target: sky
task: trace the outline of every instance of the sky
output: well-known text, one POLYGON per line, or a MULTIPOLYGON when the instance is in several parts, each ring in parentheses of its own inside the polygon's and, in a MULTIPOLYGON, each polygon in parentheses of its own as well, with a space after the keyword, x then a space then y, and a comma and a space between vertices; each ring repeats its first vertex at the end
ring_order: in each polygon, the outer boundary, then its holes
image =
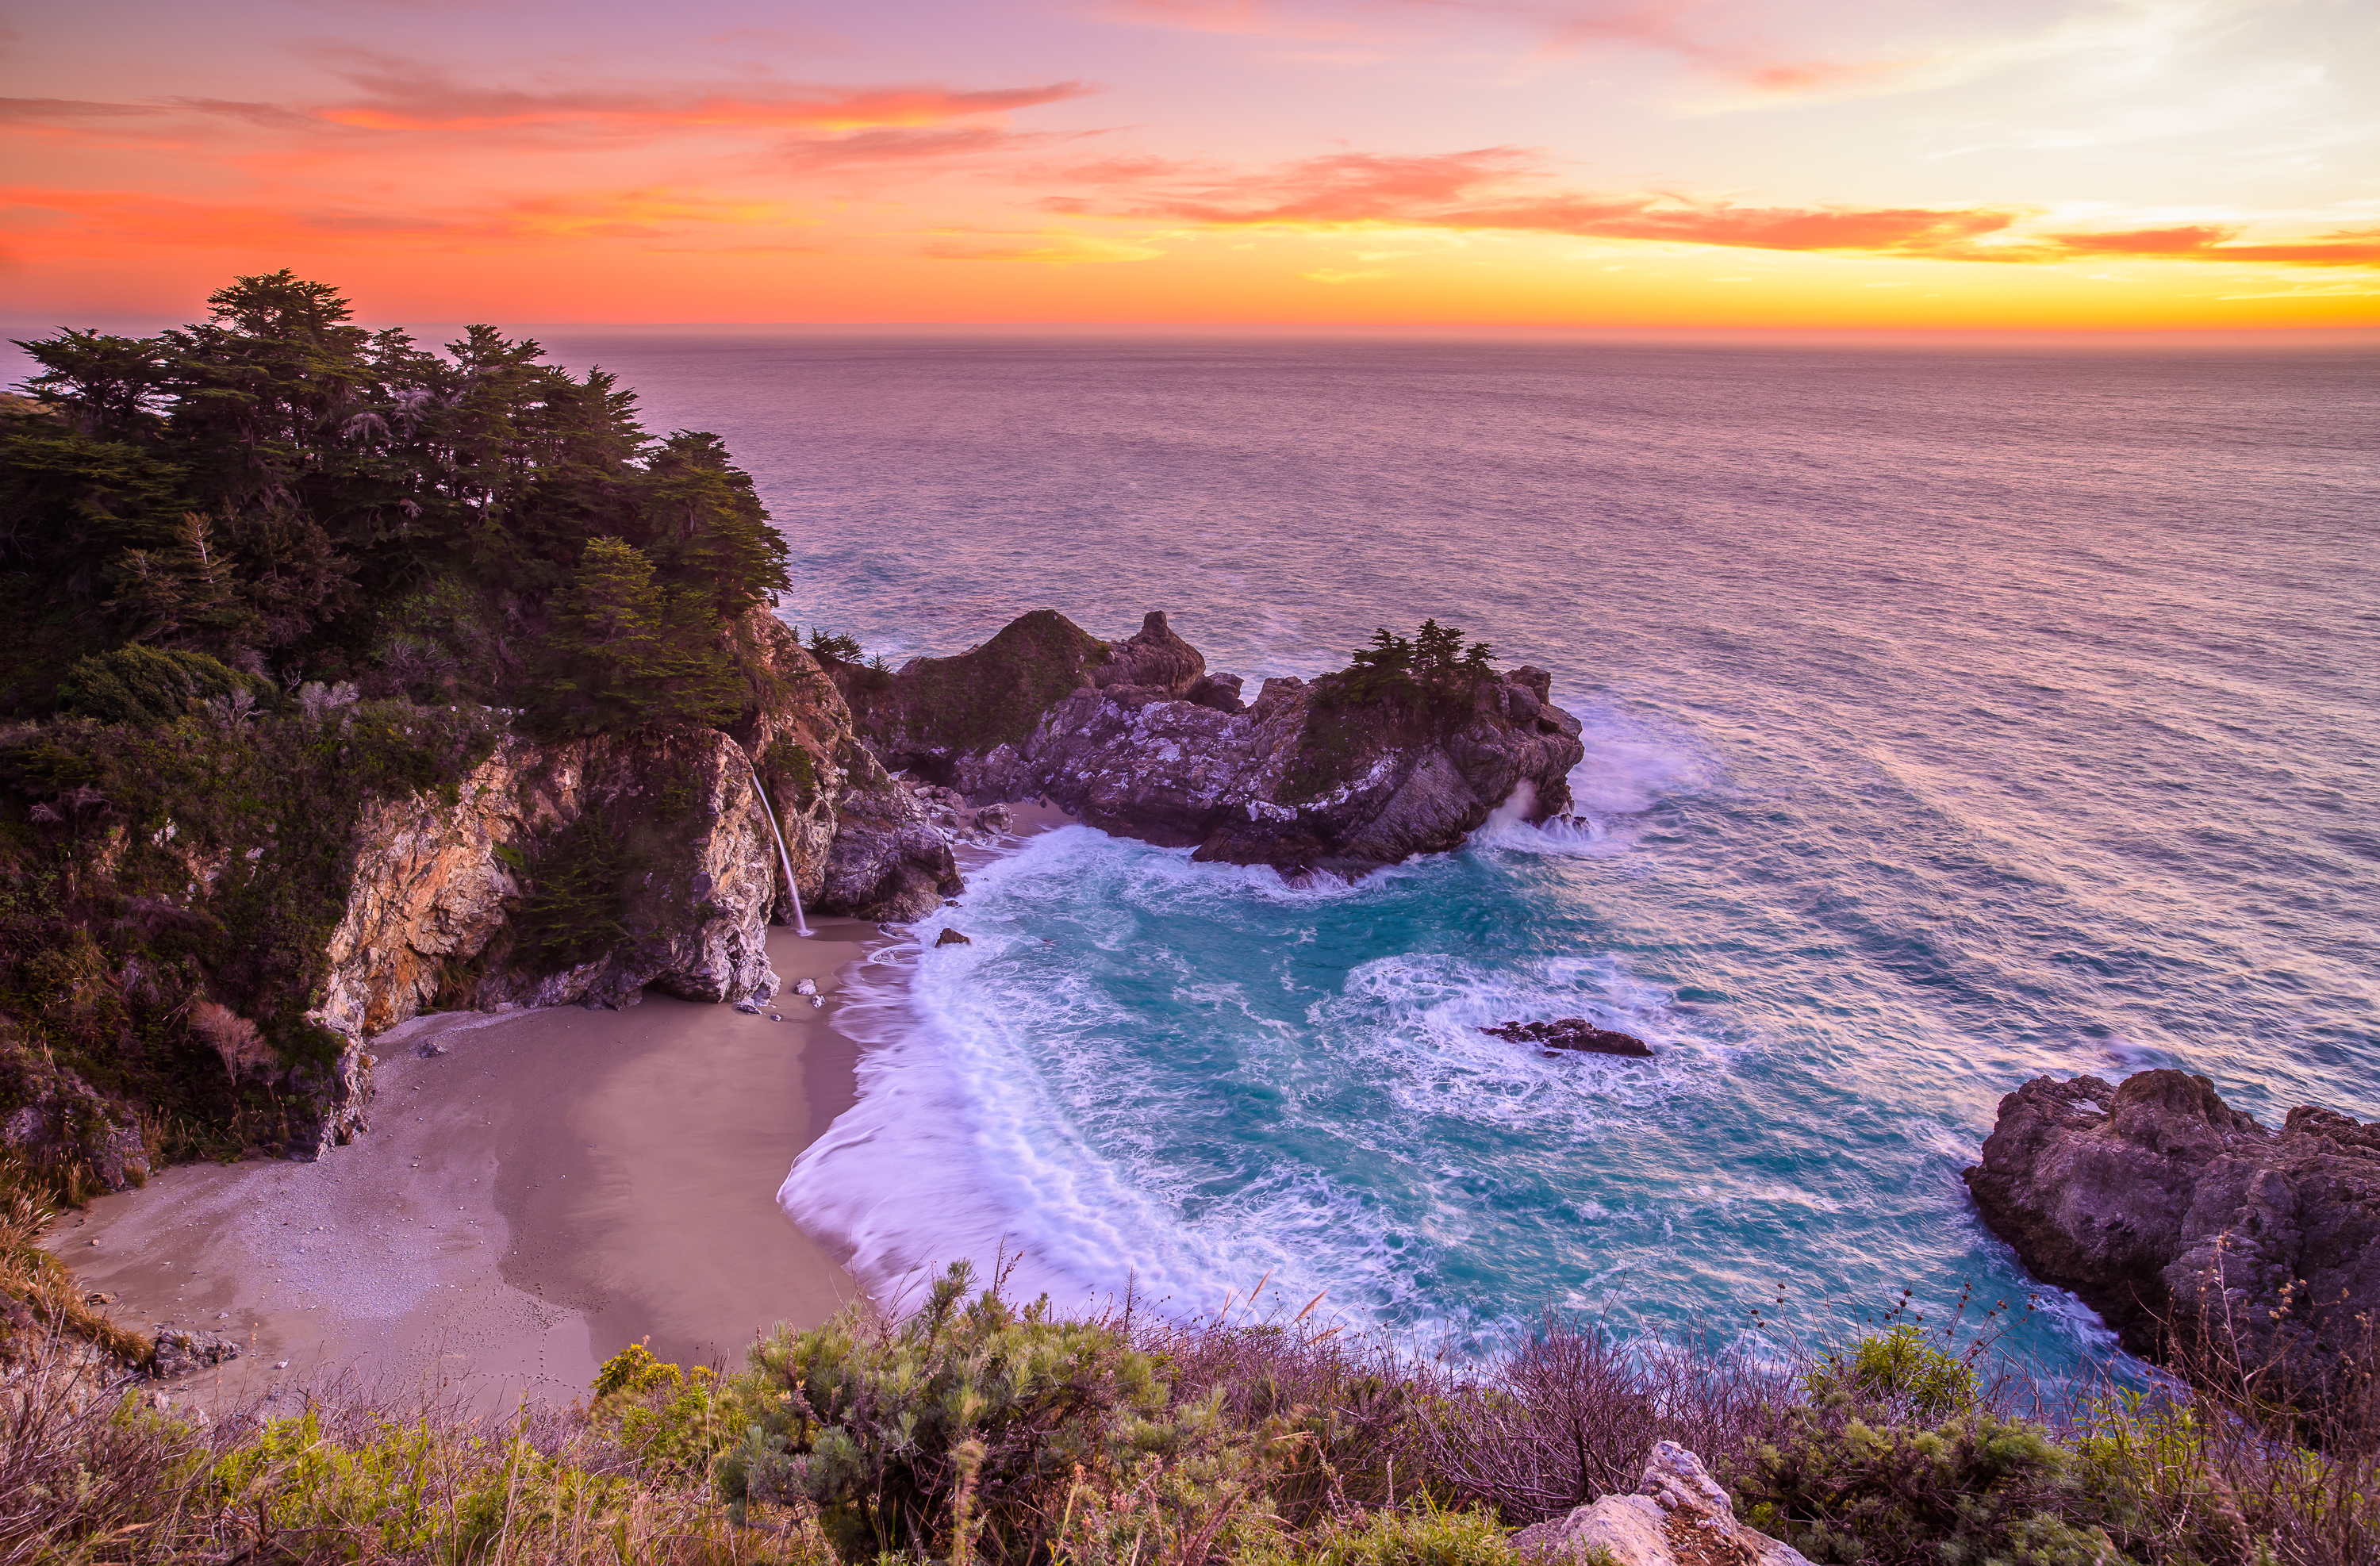
POLYGON ((1167 323, 2091 331, 2380 327, 2380 4, 2363 0, 990 0, 848 5, 510 0, 93 0, 0 4, 0 316, 37 326, 187 320, 229 277, 286 267, 341 286, 367 321, 1167 323))

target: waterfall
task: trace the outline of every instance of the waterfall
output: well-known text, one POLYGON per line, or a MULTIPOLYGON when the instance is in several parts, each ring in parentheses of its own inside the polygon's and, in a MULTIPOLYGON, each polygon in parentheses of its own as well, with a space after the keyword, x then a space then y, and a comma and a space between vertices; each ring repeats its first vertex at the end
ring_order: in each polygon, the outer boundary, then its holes
POLYGON ((774 835, 794 909, 797 933, 807 938, 812 934, 807 923, 786 844, 771 803, 755 766, 751 768, 752 778, 774 835))

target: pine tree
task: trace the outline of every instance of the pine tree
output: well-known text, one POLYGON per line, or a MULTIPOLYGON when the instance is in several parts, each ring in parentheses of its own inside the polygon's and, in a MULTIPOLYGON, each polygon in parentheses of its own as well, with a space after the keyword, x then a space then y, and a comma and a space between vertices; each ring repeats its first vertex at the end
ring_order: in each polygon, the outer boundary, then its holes
POLYGON ((704 605, 684 593, 671 593, 656 583, 653 564, 643 552, 615 537, 590 540, 575 576, 556 601, 552 630, 547 639, 548 673, 543 684, 549 724, 568 733, 632 732, 671 722, 700 724, 724 722, 741 706, 742 684, 722 651, 704 605))

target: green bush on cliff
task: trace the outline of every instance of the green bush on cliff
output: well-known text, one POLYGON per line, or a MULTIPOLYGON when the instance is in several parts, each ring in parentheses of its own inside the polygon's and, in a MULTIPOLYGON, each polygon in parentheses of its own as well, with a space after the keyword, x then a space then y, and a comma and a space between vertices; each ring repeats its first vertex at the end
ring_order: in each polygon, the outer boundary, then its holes
MULTIPOLYGON (((0 407, 0 716, 45 714, 81 660, 130 648, 200 656, 268 683, 355 681, 367 696, 562 706, 572 732, 710 719, 723 683, 710 668, 686 689, 693 643, 716 644, 725 625, 785 586, 785 548, 717 436, 684 431, 656 440, 637 423, 634 396, 600 370, 580 378, 543 361, 540 346, 475 325, 438 355, 397 331, 365 332, 333 287, 283 272, 239 278, 209 297, 208 321, 140 340, 74 330, 22 344, 40 370, 0 407), (568 594, 584 606, 592 540, 636 551, 663 607, 670 677, 660 700, 605 702, 540 655, 568 594)), ((152 718, 176 710, 143 700, 152 718)))
POLYGON ((16 1026, 0 1031, 0 1098, 31 1091, 31 1078, 8 1063, 15 1053, 38 1054, 44 1082, 61 1073, 107 1099, 143 1106, 181 1149, 279 1142, 299 1129, 288 1117, 288 1072, 320 1070, 335 1053, 337 1041, 304 1016, 320 997, 329 937, 346 907, 349 840, 360 811, 374 800, 455 785, 492 750, 498 722, 488 712, 372 700, 317 718, 296 707, 235 721, 200 712, 162 726, 64 719, 0 738, 0 1013, 16 1026), (191 1023, 199 1002, 214 1002, 256 1026, 274 1065, 227 1073, 225 1057, 191 1023))
POLYGON ((207 701, 247 692, 251 706, 275 695, 269 683, 234 671, 205 654, 183 650, 163 650, 137 644, 130 644, 81 660, 69 670, 57 693, 61 710, 110 722, 169 723, 207 701))

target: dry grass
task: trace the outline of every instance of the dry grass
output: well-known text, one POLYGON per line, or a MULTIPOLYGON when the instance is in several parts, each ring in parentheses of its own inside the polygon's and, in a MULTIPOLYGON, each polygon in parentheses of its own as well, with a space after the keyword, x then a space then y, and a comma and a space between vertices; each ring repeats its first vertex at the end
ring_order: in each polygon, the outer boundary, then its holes
POLYGON ((96 1345, 128 1366, 147 1359, 152 1346, 146 1336, 121 1327, 90 1308, 70 1273, 56 1258, 38 1244, 39 1236, 55 1215, 56 1187, 13 1155, 0 1159, 0 1365, 14 1361, 47 1336, 64 1333, 96 1345))

